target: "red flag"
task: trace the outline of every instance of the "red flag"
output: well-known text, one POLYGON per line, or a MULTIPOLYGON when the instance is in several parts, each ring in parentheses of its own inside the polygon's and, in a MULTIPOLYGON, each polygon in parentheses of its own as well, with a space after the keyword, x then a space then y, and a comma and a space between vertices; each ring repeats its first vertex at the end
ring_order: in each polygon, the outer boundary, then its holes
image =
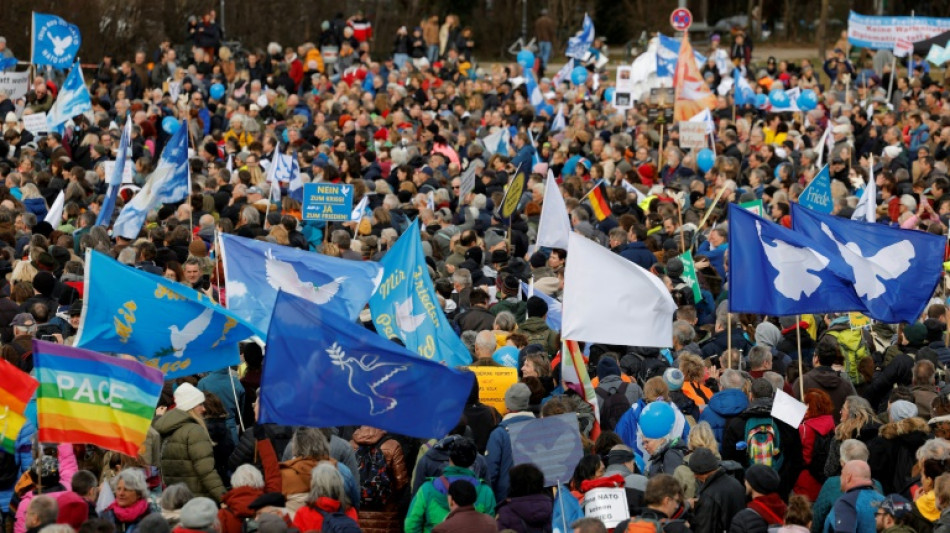
POLYGON ((713 109, 717 103, 717 99, 705 82, 696 63, 692 46, 689 42, 688 37, 684 35, 680 47, 678 59, 673 81, 675 89, 674 118, 675 122, 688 120, 704 109, 713 109))

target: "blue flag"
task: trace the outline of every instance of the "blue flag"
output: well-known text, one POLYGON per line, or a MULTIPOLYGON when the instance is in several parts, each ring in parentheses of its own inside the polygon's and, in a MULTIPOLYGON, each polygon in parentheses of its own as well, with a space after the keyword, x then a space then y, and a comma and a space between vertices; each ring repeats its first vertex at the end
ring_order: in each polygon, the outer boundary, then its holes
POLYGON ((53 15, 34 12, 32 22, 32 48, 33 52, 31 63, 38 66, 49 65, 55 68, 63 69, 68 67, 73 63, 81 43, 81 35, 78 27, 57 16, 53 15))
MULTIPOLYGON (((675 72, 679 54, 680 44, 680 40, 666 36, 662 34, 658 34, 658 45, 656 50, 657 62, 657 77, 671 77, 675 72)), ((705 64, 706 60, 705 56, 694 50, 694 56, 700 69, 705 64)))
POLYGON ((13 57, 0 57, 0 71, 4 71, 13 68, 17 65, 17 59, 13 57))
POLYGON ((81 114, 92 109, 90 93, 85 85, 80 65, 76 64, 69 72, 54 102, 47 115, 47 126, 50 131, 62 134, 65 123, 73 117, 81 114))
POLYGON ((272 191, 272 199, 279 202, 280 198, 280 187, 285 184, 292 199, 302 202, 303 198, 303 183, 300 177, 300 170, 298 161, 295 154, 283 154, 276 150, 272 161, 268 169, 268 179, 271 183, 272 191))
POLYGON ((582 28, 575 36, 569 38, 566 52, 566 56, 580 60, 583 60, 587 54, 591 45, 595 38, 595 31, 592 19, 585 12, 582 28))
POLYGON ((755 105, 755 101, 756 95, 747 78, 742 73, 740 69, 736 68, 733 72, 734 86, 734 98, 736 106, 755 105))
POLYGON ((829 252, 805 236, 762 218, 734 204, 729 204, 729 307, 730 311, 780 316, 813 313, 854 311, 862 306, 850 283, 836 271, 829 252))
POLYGON ((107 192, 96 221, 96 226, 109 226, 114 212, 119 189, 121 187, 123 174, 127 161, 131 154, 130 149, 132 122, 130 115, 127 115, 125 124, 118 147, 116 160, 112 173, 109 177, 107 192))
POLYGON ((179 283, 123 265, 103 254, 91 250, 86 252, 85 293, 82 317, 75 346, 101 352, 122 353, 134 356, 140 361, 161 370, 167 379, 211 371, 239 363, 238 343, 254 335, 264 336, 262 332, 239 319, 236 315, 214 303, 211 298, 179 283))
POLYGON ((417 218, 380 261, 383 268, 382 283, 369 302, 375 327, 380 336, 386 338, 399 337, 410 351, 415 352, 421 357, 455 367, 469 364, 472 359, 470 353, 450 326, 438 302, 424 257, 421 244, 419 222, 417 218))
POLYGON ((799 196, 798 202, 803 206, 820 213, 829 214, 833 211, 834 203, 831 191, 831 184, 830 179, 829 168, 826 164, 806 187, 802 191, 799 196))
POLYGON ((861 312, 872 318, 886 323, 915 322, 924 311, 942 275, 945 244, 945 237, 920 231, 899 229, 861 221, 855 221, 817 213, 792 203, 792 228, 824 250, 832 264, 852 286, 860 305, 847 310, 861 312))
POLYGON ((539 106, 545 103, 544 99, 533 73, 530 69, 525 68, 523 71, 526 88, 531 105, 537 108, 539 106))
POLYGON ((457 424, 472 386, 473 374, 420 359, 402 347, 301 298, 280 291, 277 297, 268 333, 267 356, 264 363, 260 401, 260 422, 318 427, 348 425, 367 425, 400 434, 421 438, 441 438, 457 424))
POLYGON ((187 121, 182 121, 178 129, 164 148, 156 168, 148 177, 145 185, 130 202, 125 205, 114 223, 113 234, 132 240, 137 237, 149 212, 156 207, 162 204, 178 202, 186 198, 190 192, 190 184, 188 162, 188 150, 187 121))
MULTIPOLYGON (((529 285, 520 281, 522 291, 530 296, 536 296, 543 300, 548 306, 548 311, 546 317, 546 323, 553 331, 561 331, 562 315, 562 306, 561 302, 549 296, 543 292, 534 289, 529 285)), ((520 321, 523 317, 515 317, 520 321)))
POLYGON ((577 499, 570 491, 570 488, 565 484, 559 484, 557 488, 552 514, 552 533, 569 533, 573 531, 572 524, 576 521, 584 517, 584 511, 577 499))
POLYGON ((266 332, 279 289, 306 300, 351 321, 355 321, 382 279, 382 267, 379 263, 348 260, 261 241, 221 233, 220 244, 227 289, 226 296, 227 306, 234 314, 266 332))

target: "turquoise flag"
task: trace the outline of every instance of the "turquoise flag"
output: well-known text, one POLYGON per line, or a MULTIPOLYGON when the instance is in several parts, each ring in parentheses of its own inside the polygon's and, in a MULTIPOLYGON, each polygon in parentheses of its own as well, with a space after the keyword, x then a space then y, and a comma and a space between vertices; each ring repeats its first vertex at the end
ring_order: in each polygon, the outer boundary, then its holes
POLYGON ((799 196, 799 204, 803 206, 823 214, 830 214, 833 210, 834 205, 831 190, 829 168, 826 164, 821 170, 805 188, 799 196))

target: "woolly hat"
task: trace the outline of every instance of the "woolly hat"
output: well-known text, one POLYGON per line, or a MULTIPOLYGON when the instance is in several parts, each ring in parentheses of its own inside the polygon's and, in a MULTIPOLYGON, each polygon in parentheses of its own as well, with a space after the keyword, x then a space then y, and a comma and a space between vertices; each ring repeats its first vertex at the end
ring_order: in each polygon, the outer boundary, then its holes
POLYGON ((916 405, 906 400, 899 400, 892 403, 889 407, 888 412, 889 418, 891 422, 897 422, 909 418, 917 416, 919 411, 916 405))
POLYGON ((528 386, 523 383, 516 383, 508 388, 504 396, 505 407, 512 412, 524 411, 528 410, 531 392, 528 386))
POLYGON ((184 411, 188 411, 205 402, 205 394, 189 383, 183 383, 174 391, 174 399, 176 408, 184 411))
POLYGON ((663 378, 667 384, 670 391, 677 391, 681 389, 684 381, 684 375, 678 368, 672 367, 665 370, 663 374, 663 378))
POLYGON ((59 510, 56 522, 59 524, 65 524, 71 526, 74 530, 78 531, 80 527, 89 517, 89 506, 83 498, 74 492, 69 491, 59 493, 57 499, 59 510))
POLYGON ((202 529, 212 527, 217 517, 218 507, 213 500, 205 497, 197 497, 187 502, 181 509, 180 514, 180 522, 181 526, 191 529, 202 529))
POLYGON ((695 474, 706 474, 715 470, 720 467, 720 461, 712 451, 707 448, 699 447, 688 457, 688 464, 691 471, 695 474))
POLYGON ((745 473, 745 479, 753 490, 761 494, 771 494, 777 492, 781 481, 779 475, 772 467, 760 464, 756 464, 749 467, 745 473))
POLYGON ((610 357, 602 357, 597 364, 596 375, 601 381, 608 376, 618 375, 619 376, 621 372, 617 361, 610 357))

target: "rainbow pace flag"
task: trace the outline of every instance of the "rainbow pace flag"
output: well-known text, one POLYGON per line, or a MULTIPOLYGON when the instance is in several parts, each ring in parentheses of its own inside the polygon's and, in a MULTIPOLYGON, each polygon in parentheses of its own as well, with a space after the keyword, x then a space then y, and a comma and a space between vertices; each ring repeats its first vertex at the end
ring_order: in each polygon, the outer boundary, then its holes
POLYGON ((38 437, 41 442, 75 443, 91 444, 128 455, 135 456, 144 442, 154 414, 163 383, 163 374, 158 370, 138 362, 100 354, 85 350, 42 341, 34 340, 33 347, 34 366, 40 385, 37 395, 38 437))
POLYGON ((565 388, 573 390, 587 403, 592 407, 595 418, 595 425, 591 433, 591 439, 595 439, 600 432, 600 418, 598 401, 595 389, 592 385, 582 351, 577 341, 567 340, 562 340, 561 361, 562 382, 565 388))
POLYGON ((24 372, 6 360, 0 359, 0 374, 3 378, 0 382, 0 449, 10 453, 14 453, 16 440, 26 420, 24 414, 27 404, 38 387, 38 382, 28 374, 24 372))

